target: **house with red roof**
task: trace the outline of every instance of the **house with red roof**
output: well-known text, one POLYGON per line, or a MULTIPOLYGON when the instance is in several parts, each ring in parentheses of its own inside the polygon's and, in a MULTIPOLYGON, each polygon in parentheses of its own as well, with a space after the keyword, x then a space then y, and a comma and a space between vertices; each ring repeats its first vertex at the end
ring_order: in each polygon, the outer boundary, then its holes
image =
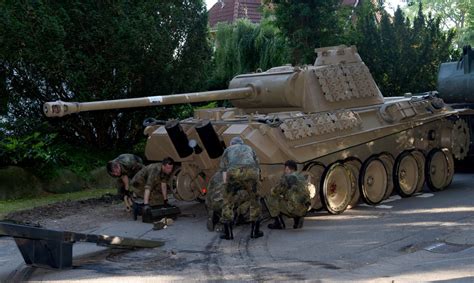
MULTIPOLYGON (((215 30, 217 23, 223 22, 226 23, 232 23, 240 19, 247 19, 253 23, 260 23, 262 18, 263 0, 220 0, 212 6, 208 12, 209 16, 209 25, 211 30, 215 30)), ((355 7, 360 4, 361 0, 343 0, 341 5, 345 5, 355 7)))

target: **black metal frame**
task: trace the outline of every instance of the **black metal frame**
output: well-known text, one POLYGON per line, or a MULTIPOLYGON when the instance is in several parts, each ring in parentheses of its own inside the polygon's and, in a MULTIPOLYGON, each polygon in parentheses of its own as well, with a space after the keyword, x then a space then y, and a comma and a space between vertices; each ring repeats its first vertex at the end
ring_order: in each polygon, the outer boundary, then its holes
POLYGON ((87 242, 96 243, 96 245, 126 248, 152 248, 164 245, 164 242, 158 241, 139 239, 135 239, 112 236, 89 234, 78 233, 66 231, 59 231, 40 228, 26 225, 4 222, 0 222, 0 235, 4 235, 13 237, 23 257, 26 264, 38 267, 42 267, 58 269, 65 269, 72 268, 72 247, 75 242, 87 242))

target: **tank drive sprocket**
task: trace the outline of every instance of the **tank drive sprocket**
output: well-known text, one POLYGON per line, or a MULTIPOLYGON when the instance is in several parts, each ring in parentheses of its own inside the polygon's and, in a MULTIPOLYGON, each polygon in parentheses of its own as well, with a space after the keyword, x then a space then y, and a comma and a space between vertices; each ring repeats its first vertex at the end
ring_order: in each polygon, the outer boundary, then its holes
POLYGON ((453 154, 457 160, 462 160, 467 156, 469 148, 470 136, 469 129, 468 125, 464 119, 458 119, 454 124, 452 132, 452 148, 453 154))

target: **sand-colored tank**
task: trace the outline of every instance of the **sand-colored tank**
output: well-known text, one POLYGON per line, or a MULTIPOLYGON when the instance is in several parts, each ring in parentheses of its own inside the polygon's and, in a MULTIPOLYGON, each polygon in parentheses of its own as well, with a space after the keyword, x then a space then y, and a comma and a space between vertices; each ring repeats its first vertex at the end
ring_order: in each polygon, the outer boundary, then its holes
POLYGON ((180 121, 175 120, 164 123, 150 119, 144 131, 148 137, 145 154, 148 159, 158 161, 170 156, 179 162, 180 166, 171 185, 175 197, 184 200, 193 200, 203 196, 208 179, 217 171, 221 155, 233 136, 239 136, 256 151, 261 163, 261 192, 265 195, 281 176, 284 162, 290 158, 298 162, 300 171, 307 177, 313 208, 325 208, 331 213, 341 213, 349 206, 354 206, 361 196, 367 204, 377 204, 396 191, 403 197, 408 197, 421 190, 426 182, 432 190, 442 190, 450 184, 454 173, 453 158, 463 158, 465 154, 459 153, 459 144, 467 144, 464 140, 460 141, 456 126, 457 112, 432 95, 384 99, 366 66, 358 55, 355 47, 338 46, 318 49, 315 65, 300 67, 284 66, 273 68, 265 72, 240 75, 233 78, 227 90, 98 102, 72 103, 58 101, 44 104, 44 111, 47 116, 59 116, 86 111, 230 99, 236 108, 199 109, 194 111, 194 116, 180 121))

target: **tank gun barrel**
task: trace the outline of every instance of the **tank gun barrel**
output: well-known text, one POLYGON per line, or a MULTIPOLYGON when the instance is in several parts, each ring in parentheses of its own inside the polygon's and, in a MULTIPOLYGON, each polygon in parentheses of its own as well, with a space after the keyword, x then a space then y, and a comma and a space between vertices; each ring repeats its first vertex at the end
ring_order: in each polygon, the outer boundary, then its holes
POLYGON ((88 111, 104 110, 130 108, 165 105, 189 103, 222 100, 231 100, 249 98, 254 94, 254 88, 250 87, 245 87, 214 91, 198 92, 161 96, 154 96, 138 98, 111 100, 105 101, 85 102, 81 103, 77 102, 65 102, 60 100, 53 102, 46 102, 43 107, 43 111, 47 117, 61 117, 70 114, 88 111))

